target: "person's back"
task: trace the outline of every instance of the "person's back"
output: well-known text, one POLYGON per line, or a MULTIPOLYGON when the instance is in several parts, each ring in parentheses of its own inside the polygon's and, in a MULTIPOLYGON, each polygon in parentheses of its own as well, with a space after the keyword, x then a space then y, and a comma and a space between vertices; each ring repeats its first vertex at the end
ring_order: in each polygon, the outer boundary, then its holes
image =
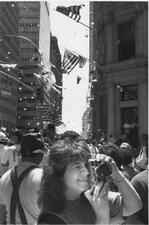
MULTIPOLYGON (((40 168, 35 168, 24 178, 20 186, 19 191, 20 200, 24 210, 27 220, 30 224, 35 224, 37 220, 39 213, 39 209, 37 205, 38 190, 40 183, 42 175, 42 169, 40 168)), ((11 170, 8 170, 2 177, 0 180, 0 204, 4 204, 6 207, 7 215, 7 219, 6 217, 7 224, 10 224, 10 207, 11 197, 13 189, 11 181, 11 170)), ((33 165, 37 166, 36 165, 36 164, 28 162, 22 162, 17 168, 17 176, 18 176, 30 166, 33 165)), ((18 209, 16 212, 16 224, 21 224, 20 215, 19 217, 18 209)))
POLYGON ((0 177, 7 171, 7 167, 2 165, 2 163, 3 157, 5 153, 5 150, 4 145, 3 147, 0 143, 0 177))
POLYGON ((148 224, 148 171, 147 169, 142 172, 141 172, 134 177, 131 181, 131 182, 135 188, 139 195, 142 201, 143 205, 142 209, 135 214, 129 217, 128 216, 127 223, 130 224, 135 224, 136 222, 136 221, 144 224, 148 224))
POLYGON ((2 132, 0 130, 0 178, 7 170, 7 166, 3 165, 2 161, 5 153, 6 151, 6 147, 4 143, 5 143, 6 135, 2 132))
POLYGON ((24 224, 23 219, 22 213, 19 211, 21 208, 25 215, 26 223, 31 224, 36 224, 39 213, 39 210, 37 202, 38 194, 38 189, 41 181, 42 173, 42 168, 37 168, 43 156, 45 146, 40 134, 32 133, 30 134, 26 134, 22 139, 20 153, 21 151, 22 161, 19 165, 9 170, 1 177, 0 182, 0 224, 4 224, 5 220, 7 221, 7 224, 24 224), (20 198, 20 202, 16 200, 20 198), (22 179, 19 178, 22 176, 22 179), (21 182, 18 181, 21 180, 21 182), (16 206, 16 211, 15 209, 16 206))
POLYGON ((131 180, 134 176, 138 174, 138 171, 134 168, 133 164, 133 160, 132 147, 127 142, 123 142, 120 146, 119 151, 120 151, 121 163, 122 165, 121 166, 123 170, 123 174, 127 177, 127 179, 131 180))
POLYGON ((18 165, 21 160, 21 157, 19 151, 20 151, 20 147, 19 145, 15 145, 15 144, 11 146, 6 146, 5 152, 3 156, 2 163, 4 165, 8 165, 8 169, 14 168, 13 167, 18 165))

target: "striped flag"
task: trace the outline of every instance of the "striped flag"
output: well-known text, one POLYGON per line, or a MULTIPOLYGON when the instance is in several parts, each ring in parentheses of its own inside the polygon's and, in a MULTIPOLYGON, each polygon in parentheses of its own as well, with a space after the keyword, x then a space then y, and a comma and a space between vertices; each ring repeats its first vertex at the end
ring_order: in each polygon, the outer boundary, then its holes
POLYGON ((79 56, 77 56, 67 50, 65 50, 64 55, 63 62, 62 71, 65 73, 69 74, 75 67, 79 62, 79 56))
POLYGON ((79 62, 79 67, 82 68, 83 68, 83 67, 85 64, 87 60, 88 59, 86 59, 83 57, 79 55, 78 56, 74 54, 67 50, 65 50, 64 55, 63 61, 62 72, 65 73, 69 74, 75 67, 79 62))
POLYGON ((66 7, 62 6, 58 6, 56 9, 56 11, 57 11, 69 17, 78 22, 80 21, 81 17, 80 13, 80 9, 86 5, 82 4, 81 5, 77 5, 66 7))

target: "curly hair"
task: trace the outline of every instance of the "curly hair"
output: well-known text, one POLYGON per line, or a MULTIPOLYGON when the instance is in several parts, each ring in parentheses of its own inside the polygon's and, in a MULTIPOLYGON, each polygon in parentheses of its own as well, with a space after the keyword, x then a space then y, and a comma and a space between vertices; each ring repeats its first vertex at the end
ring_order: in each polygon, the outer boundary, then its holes
POLYGON ((43 171, 43 175, 39 191, 39 197, 38 201, 39 207, 43 210, 50 210, 54 212, 59 213, 63 211, 65 204, 66 199, 65 196, 65 184, 63 178, 64 178, 64 174, 67 168, 68 164, 75 162, 79 160, 84 161, 82 162, 87 162, 90 157, 90 153, 87 145, 84 141, 68 139, 64 139, 66 140, 59 140, 54 143, 51 148, 47 164, 45 166, 43 171))

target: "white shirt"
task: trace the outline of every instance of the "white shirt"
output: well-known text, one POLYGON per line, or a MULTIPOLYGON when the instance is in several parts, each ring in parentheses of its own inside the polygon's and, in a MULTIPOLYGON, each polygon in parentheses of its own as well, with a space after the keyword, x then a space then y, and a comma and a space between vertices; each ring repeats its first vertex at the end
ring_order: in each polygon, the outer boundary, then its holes
MULTIPOLYGON (((20 186, 19 192, 20 200, 24 210, 28 223, 28 224, 32 224, 32 225, 37 223, 38 216, 40 211, 37 204, 38 195, 38 191, 40 184, 43 170, 40 168, 35 168, 25 177, 20 186)), ((0 204, 4 205, 6 206, 7 216, 7 224, 10 224, 10 203, 12 191, 12 185, 10 175, 11 170, 8 170, 2 177, 0 180, 0 204)), ((36 165, 34 163, 26 162, 22 162, 17 168, 17 174, 18 176, 27 168, 32 165, 36 165)), ((16 216, 16 224, 21 224, 21 222, 18 211, 17 209, 16 216)))
POLYGON ((7 170, 7 166, 4 166, 2 162, 3 160, 4 155, 6 151, 6 146, 5 146, 2 144, 0 144, 0 178, 7 170))
POLYGON ((14 145, 12 146, 6 146, 5 148, 6 150, 3 156, 2 163, 3 165, 8 164, 8 169, 14 168, 13 167, 18 165, 21 160, 21 158, 19 154, 18 154, 20 150, 20 145, 14 145))

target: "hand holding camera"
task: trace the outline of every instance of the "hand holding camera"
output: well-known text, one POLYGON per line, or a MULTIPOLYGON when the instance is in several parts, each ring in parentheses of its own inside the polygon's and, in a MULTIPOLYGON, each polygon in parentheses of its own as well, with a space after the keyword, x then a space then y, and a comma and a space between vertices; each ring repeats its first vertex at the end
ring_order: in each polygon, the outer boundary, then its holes
POLYGON ((115 161, 110 157, 103 154, 97 154, 96 157, 97 167, 95 167, 96 175, 98 182, 100 181, 104 181, 104 183, 107 179, 107 182, 110 176, 115 182, 120 183, 122 182, 124 178, 122 174, 119 170, 117 166, 116 165, 115 161))
POLYGON ((96 215, 96 224, 101 223, 105 224, 109 224, 110 210, 110 208, 107 196, 108 196, 108 190, 109 192, 108 183, 106 182, 99 182, 98 185, 94 186, 93 186, 84 193, 86 197, 89 201, 93 208, 96 215))

